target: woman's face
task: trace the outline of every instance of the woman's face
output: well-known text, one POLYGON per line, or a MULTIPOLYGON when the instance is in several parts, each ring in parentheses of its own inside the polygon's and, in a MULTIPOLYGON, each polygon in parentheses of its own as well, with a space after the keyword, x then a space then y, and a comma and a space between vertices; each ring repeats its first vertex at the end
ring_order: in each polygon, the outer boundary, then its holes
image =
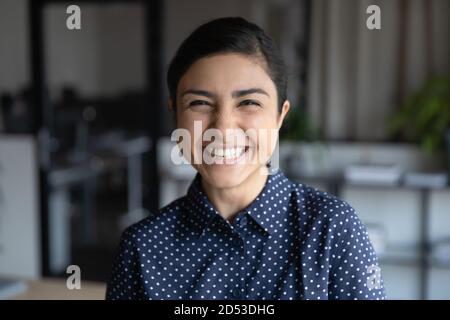
MULTIPOLYGON (((177 90, 177 126, 190 132, 191 141, 190 162, 208 184, 218 188, 231 188, 239 185, 266 164, 273 152, 278 138, 278 131, 289 108, 289 102, 285 102, 281 113, 278 112, 276 87, 264 68, 261 61, 257 59, 238 54, 226 53, 203 58, 196 61, 180 79, 177 90)), ((168 107, 172 109, 171 100, 168 107)))

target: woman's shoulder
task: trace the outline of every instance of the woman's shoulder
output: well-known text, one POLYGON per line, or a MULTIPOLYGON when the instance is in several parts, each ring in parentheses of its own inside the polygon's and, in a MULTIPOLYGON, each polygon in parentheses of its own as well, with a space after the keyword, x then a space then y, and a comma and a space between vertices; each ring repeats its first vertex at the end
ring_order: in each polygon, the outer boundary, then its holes
POLYGON ((325 234, 325 237, 330 237, 330 243, 336 243, 344 241, 348 242, 348 238, 358 239, 362 243, 368 243, 368 233, 366 227, 359 217, 356 210, 346 201, 336 196, 308 185, 300 183, 293 183, 292 188, 294 197, 295 209, 299 214, 297 215, 300 229, 305 230, 311 234, 318 230, 325 234))
POLYGON ((138 235, 148 234, 156 230, 166 230, 171 228, 175 225, 178 213, 185 205, 186 197, 184 196, 173 200, 173 201, 157 210, 150 212, 146 217, 139 221, 133 224, 126 228, 121 237, 130 238, 130 237, 134 238, 138 235))
POLYGON ((347 220, 350 218, 356 218, 356 213, 354 208, 346 201, 332 194, 307 184, 289 181, 291 182, 291 202, 302 211, 309 214, 313 219, 325 219, 331 222, 339 222, 347 220))

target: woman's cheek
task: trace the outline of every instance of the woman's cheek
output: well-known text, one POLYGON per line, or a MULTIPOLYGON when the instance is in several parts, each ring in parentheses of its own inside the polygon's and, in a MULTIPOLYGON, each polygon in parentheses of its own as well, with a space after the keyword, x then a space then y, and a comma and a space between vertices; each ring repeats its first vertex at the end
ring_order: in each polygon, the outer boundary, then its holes
POLYGON ((251 158, 255 159, 258 164, 262 164, 266 163, 270 156, 272 152, 271 140, 270 135, 271 137, 271 128, 264 126, 253 126, 245 130, 252 147, 252 152, 254 153, 251 158))

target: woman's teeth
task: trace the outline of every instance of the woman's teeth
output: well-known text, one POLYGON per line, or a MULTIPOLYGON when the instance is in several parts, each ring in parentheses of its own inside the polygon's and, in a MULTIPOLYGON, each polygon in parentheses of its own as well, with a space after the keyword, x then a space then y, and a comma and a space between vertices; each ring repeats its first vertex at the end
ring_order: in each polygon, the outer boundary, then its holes
POLYGON ((225 159, 231 159, 239 157, 244 153, 245 149, 245 147, 237 147, 235 148, 228 148, 224 149, 220 148, 215 148, 211 150, 211 155, 214 156, 221 157, 225 159))

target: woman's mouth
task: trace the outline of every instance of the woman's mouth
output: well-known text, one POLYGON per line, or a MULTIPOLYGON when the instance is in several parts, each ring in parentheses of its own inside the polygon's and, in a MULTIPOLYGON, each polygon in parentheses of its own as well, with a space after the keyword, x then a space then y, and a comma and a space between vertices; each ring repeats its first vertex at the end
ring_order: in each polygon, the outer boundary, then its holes
POLYGON ((213 164, 234 164, 239 162, 243 159, 250 149, 249 146, 240 146, 236 147, 226 147, 204 148, 204 154, 211 159, 213 164))

